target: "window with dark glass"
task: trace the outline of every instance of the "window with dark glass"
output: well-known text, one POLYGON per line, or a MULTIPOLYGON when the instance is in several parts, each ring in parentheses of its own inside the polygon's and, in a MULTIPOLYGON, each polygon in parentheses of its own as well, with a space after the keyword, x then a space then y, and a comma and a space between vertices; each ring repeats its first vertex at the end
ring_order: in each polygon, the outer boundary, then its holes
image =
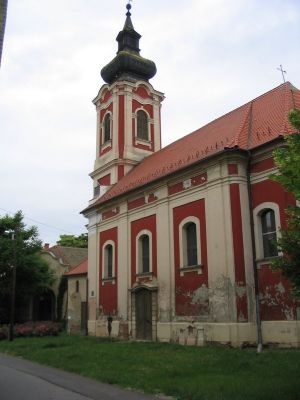
POLYGON ((79 282, 77 279, 76 284, 76 291, 78 294, 79 290, 79 282))
POLYGON ((137 111, 137 137, 140 139, 145 140, 149 140, 148 129, 148 117, 145 111, 141 110, 137 111))
POLYGON ((110 140, 111 138, 111 125, 110 114, 106 114, 105 118, 104 119, 104 143, 110 140))
POLYGON ((275 219, 275 214, 273 210, 267 209, 261 213, 261 229, 262 233, 263 249, 264 257, 270 257, 277 256, 278 254, 276 242, 277 242, 276 226, 275 219))
POLYGON ((189 266, 197 265, 198 263, 197 250, 197 239, 196 224, 192 222, 187 224, 186 224, 184 228, 185 232, 186 246, 186 265, 189 266))
POLYGON ((105 278, 112 278, 113 274, 113 249, 112 245, 108 244, 105 248, 104 261, 104 268, 105 278))
POLYGON ((139 269, 141 273, 145 273, 150 272, 150 262, 149 257, 150 253, 150 245, 149 236, 147 235, 143 235, 139 238, 140 258, 140 267, 139 269))

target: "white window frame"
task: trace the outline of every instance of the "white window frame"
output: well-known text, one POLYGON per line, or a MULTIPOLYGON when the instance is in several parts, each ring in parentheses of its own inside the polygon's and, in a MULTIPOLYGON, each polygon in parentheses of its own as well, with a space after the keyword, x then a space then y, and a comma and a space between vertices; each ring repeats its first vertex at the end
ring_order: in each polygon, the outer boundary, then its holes
POLYGON ((103 118, 101 126, 102 135, 101 146, 104 147, 108 144, 110 144, 112 140, 112 114, 109 110, 108 112, 106 112, 103 118), (105 141, 105 121, 108 114, 110 121, 110 139, 105 141))
POLYGON ((200 221, 197 217, 191 216, 189 216, 182 220, 179 225, 179 241, 180 263, 180 269, 184 270, 185 269, 195 268, 198 269, 202 265, 201 252, 201 242, 200 225, 200 221), (194 223, 196 225, 197 253, 197 261, 198 261, 197 265, 193 266, 188 266, 187 263, 187 251, 186 247, 185 226, 190 223, 194 223))
MULTIPOLYGON (((276 231, 276 235, 277 239, 281 237, 280 230, 281 226, 280 221, 280 213, 279 204, 272 202, 265 202, 258 205, 253 211, 254 227, 254 231, 256 251, 256 261, 261 261, 272 258, 274 257, 269 257, 265 258, 264 256, 263 239, 262 235, 261 216, 263 212, 268 209, 274 211, 276 231)), ((282 255, 279 251, 277 255, 282 255)))
POLYGON ((140 231, 136 237, 136 274, 139 275, 143 275, 152 274, 153 270, 152 249, 153 249, 152 244, 153 244, 152 237, 152 232, 149 230, 145 229, 140 231), (149 238, 149 272, 143 272, 142 269, 142 254, 141 243, 140 239, 143 235, 147 235, 149 238))
POLYGON ((150 117, 148 113, 144 108, 140 107, 141 108, 136 109, 135 114, 135 138, 136 142, 143 143, 149 143, 151 140, 151 130, 150 117), (147 118, 148 132, 148 137, 149 138, 145 139, 138 137, 138 126, 137 119, 138 121, 137 114, 138 116, 138 111, 142 111, 146 114, 147 118))
POLYGON ((109 240, 105 242, 102 247, 102 280, 114 280, 115 278, 115 245, 114 241, 110 240, 109 240), (106 247, 109 245, 113 246, 112 247, 112 276, 110 277, 108 277, 107 271, 106 254, 106 247))

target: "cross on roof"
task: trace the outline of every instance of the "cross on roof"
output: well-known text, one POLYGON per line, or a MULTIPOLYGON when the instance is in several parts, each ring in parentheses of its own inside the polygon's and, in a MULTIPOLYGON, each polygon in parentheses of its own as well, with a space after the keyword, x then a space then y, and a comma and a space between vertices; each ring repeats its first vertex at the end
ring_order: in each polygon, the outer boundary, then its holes
POLYGON ((280 68, 277 68, 277 70, 281 71, 283 79, 284 84, 285 82, 285 78, 284 74, 288 73, 284 70, 283 69, 282 65, 280 63, 280 68))

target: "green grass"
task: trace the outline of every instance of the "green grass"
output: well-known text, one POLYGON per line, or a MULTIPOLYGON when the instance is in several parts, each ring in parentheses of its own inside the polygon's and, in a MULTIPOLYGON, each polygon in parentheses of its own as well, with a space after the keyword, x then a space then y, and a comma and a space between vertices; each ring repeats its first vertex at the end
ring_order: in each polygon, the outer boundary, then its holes
POLYGON ((300 350, 282 349, 269 349, 257 356, 255 349, 234 349, 220 346, 200 348, 158 343, 147 343, 121 342, 97 339, 92 337, 61 336, 55 337, 16 339, 12 342, 0 341, 0 352, 6 353, 18 356, 44 364, 73 372, 105 382, 152 393, 163 393, 181 400, 234 400, 238 399, 245 400, 269 400, 274 399, 295 400, 300 399, 300 350))

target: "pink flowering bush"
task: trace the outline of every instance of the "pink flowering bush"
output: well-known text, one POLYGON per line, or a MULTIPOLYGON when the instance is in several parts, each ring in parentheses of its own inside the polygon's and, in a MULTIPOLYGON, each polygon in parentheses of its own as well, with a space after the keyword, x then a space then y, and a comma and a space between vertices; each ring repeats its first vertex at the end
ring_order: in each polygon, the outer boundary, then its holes
POLYGON ((60 324, 52 322, 39 322, 41 323, 37 323, 35 327, 35 336, 57 336, 60 330, 60 324))
POLYGON ((17 337, 26 337, 33 336, 33 328, 30 323, 25 323, 23 324, 22 324, 14 326, 14 335, 17 337))
MULTIPOLYGON (((34 337, 51 336, 56 336, 61 330, 61 324, 55 322, 49 321, 43 321, 39 322, 28 322, 21 324, 16 324, 14 327, 14 337, 29 337, 36 336, 34 337)), ((0 329, 0 340, 7 339, 8 335, 8 330, 7 326, 2 326, 0 329)))

